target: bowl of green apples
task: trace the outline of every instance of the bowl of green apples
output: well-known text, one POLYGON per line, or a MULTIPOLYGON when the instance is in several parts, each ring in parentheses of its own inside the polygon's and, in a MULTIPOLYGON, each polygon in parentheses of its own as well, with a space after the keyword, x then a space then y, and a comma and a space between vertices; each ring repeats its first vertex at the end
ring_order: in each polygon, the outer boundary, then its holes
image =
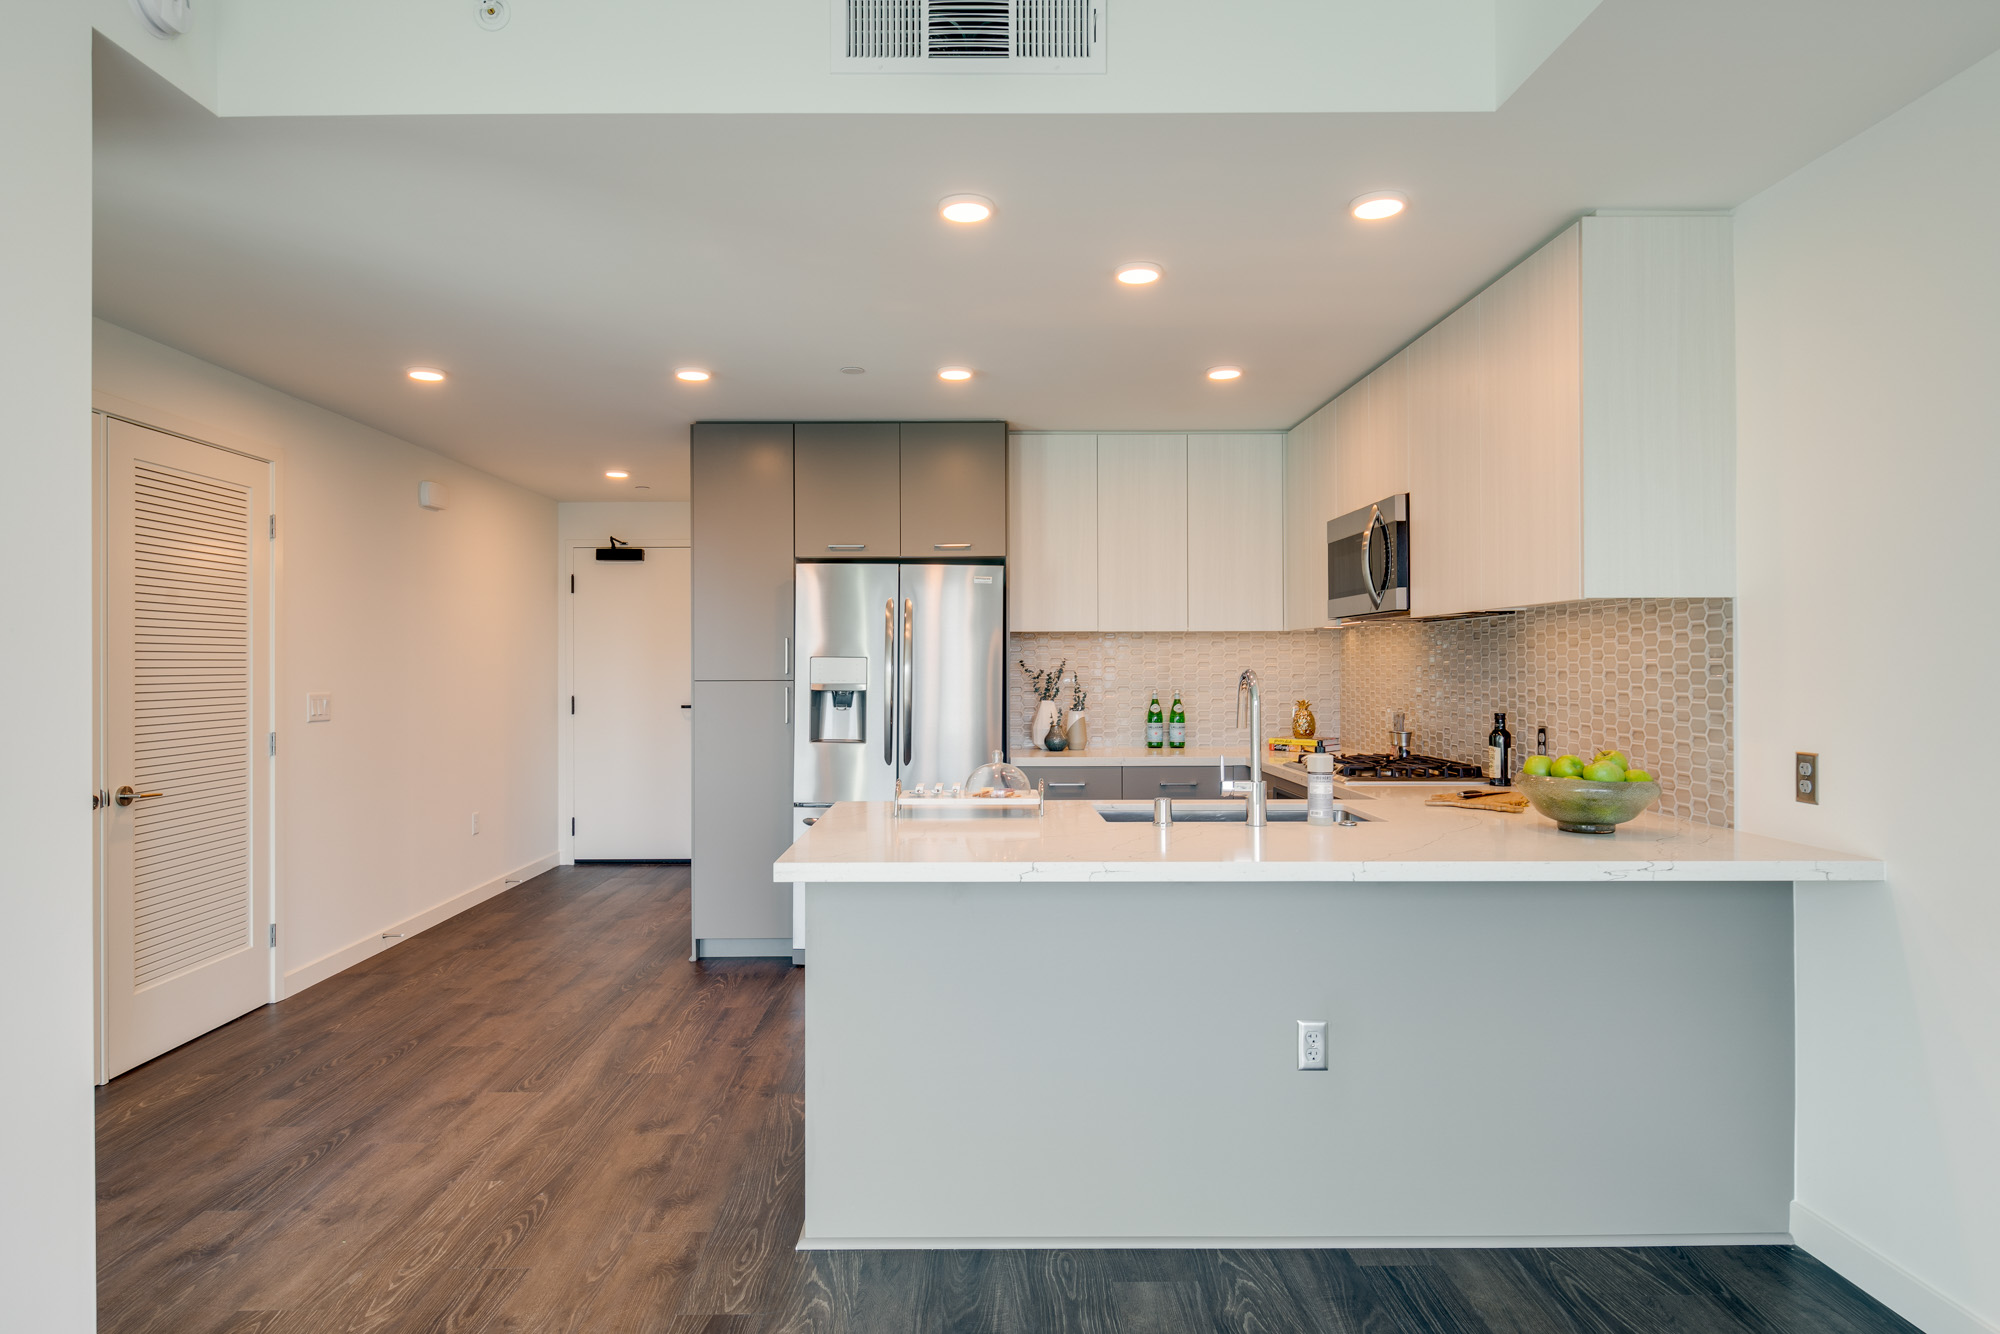
POLYGON ((1662 788, 1649 772, 1631 765, 1624 752, 1605 749, 1587 761, 1573 755, 1527 757, 1519 783, 1534 808, 1566 832, 1589 834, 1614 834, 1617 825, 1633 819, 1658 800, 1662 788))

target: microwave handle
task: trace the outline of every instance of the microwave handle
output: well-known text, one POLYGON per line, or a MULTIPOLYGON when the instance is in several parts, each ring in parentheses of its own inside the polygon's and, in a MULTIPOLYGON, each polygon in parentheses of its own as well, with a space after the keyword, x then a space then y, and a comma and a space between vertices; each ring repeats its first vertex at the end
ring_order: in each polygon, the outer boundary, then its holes
POLYGON ((1373 606, 1380 609, 1386 593, 1377 587, 1372 575, 1372 539, 1381 517, 1379 507, 1371 507, 1371 513, 1362 537, 1360 552, 1363 568, 1364 581, 1373 606))

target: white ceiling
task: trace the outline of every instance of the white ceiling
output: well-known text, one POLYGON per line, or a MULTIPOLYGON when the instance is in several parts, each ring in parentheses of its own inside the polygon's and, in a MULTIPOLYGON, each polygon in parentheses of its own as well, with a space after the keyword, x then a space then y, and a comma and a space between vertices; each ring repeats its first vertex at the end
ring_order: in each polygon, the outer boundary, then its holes
POLYGON ((624 466, 655 500, 686 497, 686 425, 696 418, 998 417, 1034 429, 1216 429, 1289 427, 1581 213, 1592 208, 1730 208, 2000 45, 2000 5, 1938 0, 1912 4, 1606 0, 1499 112, 1458 114, 1053 116, 540 116, 215 119, 107 42, 98 47, 97 309, 105 319, 562 500, 631 497, 600 474, 624 466), (1000 212, 983 228, 950 228, 935 219, 936 200, 959 190, 991 195, 1000 212), (1348 198, 1381 187, 1411 195, 1408 217, 1370 227, 1344 216, 1348 198), (1117 289, 1111 266, 1140 257, 1167 269, 1156 290, 1117 289), (401 373, 423 363, 451 372, 445 386, 416 387, 401 373), (1225 361, 1246 367, 1243 381, 1216 387, 1200 372, 1225 361), (943 386, 934 370, 955 362, 979 368, 970 384, 943 386), (696 388, 670 378, 684 363, 712 367, 716 379, 696 388))

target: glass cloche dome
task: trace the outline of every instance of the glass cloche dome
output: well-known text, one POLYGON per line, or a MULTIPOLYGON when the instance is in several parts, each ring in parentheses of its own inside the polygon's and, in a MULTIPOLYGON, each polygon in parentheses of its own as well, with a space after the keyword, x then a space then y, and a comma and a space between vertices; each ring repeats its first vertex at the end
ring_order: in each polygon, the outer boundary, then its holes
POLYGON ((996 750, 991 753, 989 762, 975 770, 965 782, 965 795, 969 797, 1031 796, 1034 788, 1027 775, 1019 768, 1006 762, 1003 751, 996 750))

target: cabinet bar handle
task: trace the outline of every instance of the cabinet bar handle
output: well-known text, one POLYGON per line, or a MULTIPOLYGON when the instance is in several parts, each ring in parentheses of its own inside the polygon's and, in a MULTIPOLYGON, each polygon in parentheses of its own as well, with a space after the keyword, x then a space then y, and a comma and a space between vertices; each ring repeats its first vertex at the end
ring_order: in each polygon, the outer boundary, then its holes
POLYGON ((1160 782, 1158 786, 1163 789, 1170 788, 1194 788, 1199 785, 1195 782, 1160 782))
POLYGON ((1045 784, 1049 789, 1068 788, 1082 788, 1088 785, 1084 782, 1049 782, 1045 784))
POLYGON ((784 721, 787 726, 791 725, 793 721, 792 702, 792 688, 789 684, 783 687, 784 693, 784 721))
POLYGON ((866 549, 866 544, 827 544, 828 551, 860 551, 866 549))
POLYGON ((953 550, 968 550, 973 544, 969 542, 959 542, 955 543, 934 543, 934 550, 946 551, 953 550))

